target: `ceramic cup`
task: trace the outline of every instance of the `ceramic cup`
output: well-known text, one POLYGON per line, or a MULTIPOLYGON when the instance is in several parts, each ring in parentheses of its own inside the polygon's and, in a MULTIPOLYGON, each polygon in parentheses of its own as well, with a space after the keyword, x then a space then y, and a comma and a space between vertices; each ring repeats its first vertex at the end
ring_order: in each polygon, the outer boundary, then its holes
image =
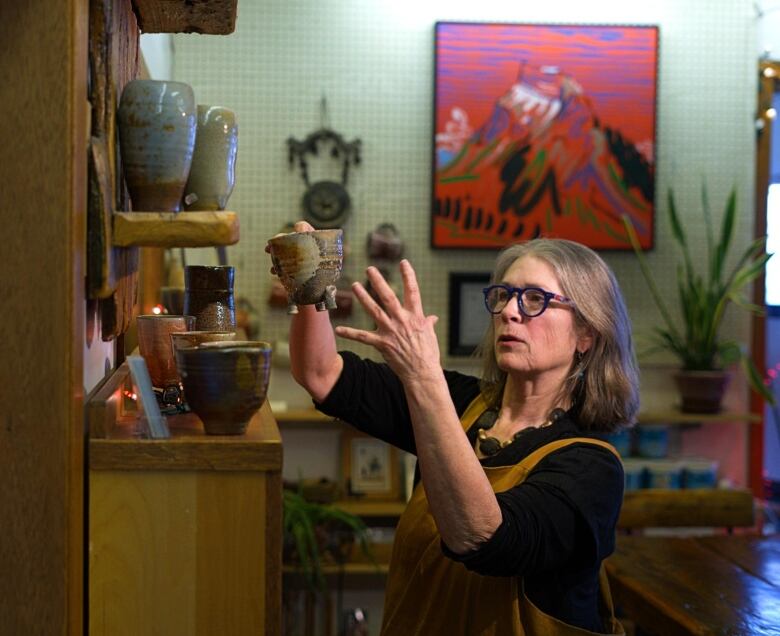
POLYGON ((187 315, 179 315, 161 314, 159 315, 142 315, 137 317, 137 327, 139 351, 146 363, 153 386, 164 389, 173 386, 178 386, 180 379, 175 362, 170 334, 177 332, 193 331, 195 323, 195 318, 187 315))
POLYGON ((274 268, 288 294, 288 313, 293 314, 297 313, 299 305, 315 304, 317 311, 336 308, 336 282, 341 274, 343 262, 343 232, 340 228, 305 232, 295 232, 276 236, 268 241, 274 268))
POLYGON ((229 331, 235 329, 236 325, 234 291, 233 293, 234 271, 233 266, 209 266, 194 265, 185 267, 184 275, 185 279, 184 314, 196 316, 196 324, 195 329, 203 331, 229 331))
POLYGON ((191 165, 196 133, 196 110, 192 88, 185 83, 156 80, 133 80, 128 83, 123 90, 118 111, 118 126, 120 141, 120 149, 125 178, 134 211, 179 211, 184 190, 191 165))
POLYGON ((221 342, 207 342, 195 347, 179 346, 176 350, 176 362, 181 374, 185 400, 193 412, 202 420, 205 432, 212 435, 239 435, 244 433, 251 418, 260 408, 266 397, 270 375, 271 347, 269 343, 258 341, 225 341, 221 342))
POLYGON ((238 129, 235 114, 232 110, 218 106, 197 105, 197 132, 191 167, 184 193, 185 210, 224 210, 234 187, 238 129))
POLYGON ((181 347, 196 347, 208 342, 212 342, 235 341, 237 336, 236 331, 201 331, 196 330, 171 333, 170 337, 174 354, 177 349, 181 347))

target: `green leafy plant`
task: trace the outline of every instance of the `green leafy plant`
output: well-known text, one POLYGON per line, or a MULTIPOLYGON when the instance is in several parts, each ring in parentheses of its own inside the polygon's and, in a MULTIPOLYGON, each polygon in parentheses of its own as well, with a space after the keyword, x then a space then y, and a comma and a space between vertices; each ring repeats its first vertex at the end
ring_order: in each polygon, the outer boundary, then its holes
POLYGON ((736 214, 736 189, 731 189, 716 239, 706 189, 703 185, 701 196, 707 244, 706 270, 703 274, 695 268, 685 230, 677 212, 673 190, 668 191, 668 210, 672 235, 682 255, 682 261, 677 268, 677 298, 681 320, 676 318, 670 308, 669 294, 662 294, 651 273, 634 227, 626 215, 623 220, 630 243, 638 259, 641 271, 663 319, 663 325, 654 328, 651 338, 652 345, 649 351, 668 350, 677 357, 683 370, 720 370, 731 363, 740 362, 752 388, 770 402, 774 402, 751 358, 743 351, 738 342, 721 337, 720 331, 726 310, 732 303, 752 314, 763 314, 763 308, 747 301, 742 295, 746 286, 760 275, 772 254, 765 254, 765 238, 757 238, 749 244, 731 268, 727 264, 734 234, 736 214))
POLYGON ((345 547, 350 548, 356 540, 370 561, 375 563, 370 547, 366 525, 360 518, 335 506, 312 502, 305 499, 301 493, 286 489, 283 492, 283 532, 285 547, 289 552, 289 557, 299 569, 310 590, 319 591, 325 589, 325 580, 322 570, 323 559, 327 554, 337 562, 343 562, 346 556, 343 552, 345 547))

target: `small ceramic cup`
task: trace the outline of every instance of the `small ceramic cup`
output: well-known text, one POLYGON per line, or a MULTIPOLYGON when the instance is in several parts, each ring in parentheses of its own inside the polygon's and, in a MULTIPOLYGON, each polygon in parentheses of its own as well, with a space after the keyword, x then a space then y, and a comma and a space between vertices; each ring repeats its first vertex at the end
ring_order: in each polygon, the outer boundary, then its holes
POLYGON ((171 341, 174 354, 177 349, 181 347, 196 347, 208 342, 212 342, 235 341, 237 334, 235 331, 201 331, 196 330, 192 331, 176 332, 170 334, 171 341))
POLYGON ((239 435, 244 433, 251 418, 261 407, 266 397, 270 377, 271 347, 269 343, 258 341, 224 341, 220 342, 207 342, 195 347, 180 346, 176 350, 176 361, 181 374, 185 400, 193 412, 202 420, 205 432, 212 435, 239 435))
POLYGON ((117 117, 123 170, 133 209, 140 211, 179 211, 184 189, 191 166, 196 134, 196 110, 192 88, 185 83, 159 80, 132 80, 125 86, 121 96, 117 117))
POLYGON ((288 294, 288 314, 298 313, 298 305, 307 305, 314 304, 318 312, 336 308, 336 282, 340 277, 343 264, 343 232, 340 228, 305 232, 296 232, 275 236, 268 241, 273 266, 288 294))
POLYGON ((184 305, 184 314, 196 316, 196 324, 195 329, 205 331, 229 331, 235 329, 236 325, 235 304, 233 287, 234 279, 234 268, 230 266, 209 266, 194 265, 184 267, 185 284, 184 305))
POLYGON ((234 187, 238 129, 235 114, 232 110, 218 106, 197 105, 197 131, 194 151, 188 179, 184 192, 185 210, 204 210, 211 211, 224 210, 234 187))
POLYGON ((194 316, 162 314, 159 315, 142 315, 137 317, 137 327, 139 351, 146 363, 153 386, 163 389, 173 386, 178 387, 180 379, 175 362, 170 334, 177 332, 193 331, 195 324, 194 316))

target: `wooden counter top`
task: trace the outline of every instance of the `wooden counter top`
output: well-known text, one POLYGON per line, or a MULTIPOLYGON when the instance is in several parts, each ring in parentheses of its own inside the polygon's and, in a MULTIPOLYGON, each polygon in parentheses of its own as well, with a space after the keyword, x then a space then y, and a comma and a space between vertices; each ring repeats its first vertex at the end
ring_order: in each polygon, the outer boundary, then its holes
POLYGON ((136 418, 132 415, 123 415, 118 418, 114 427, 103 437, 89 439, 89 469, 94 470, 194 470, 222 471, 265 470, 280 470, 282 463, 282 444, 276 421, 267 400, 250 422, 245 434, 240 436, 207 436, 198 417, 192 413, 183 414, 166 417, 171 434, 170 439, 144 439, 135 436, 136 418))

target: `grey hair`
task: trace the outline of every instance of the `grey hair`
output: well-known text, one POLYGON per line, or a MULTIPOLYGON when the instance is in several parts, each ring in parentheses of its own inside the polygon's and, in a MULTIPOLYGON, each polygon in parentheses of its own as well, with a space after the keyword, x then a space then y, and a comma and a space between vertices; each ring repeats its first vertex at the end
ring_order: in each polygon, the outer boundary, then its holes
MULTIPOLYGON (((574 354, 570 371, 560 390, 559 398, 569 397, 580 425, 587 430, 609 432, 634 424, 639 407, 638 370, 632 341, 631 326, 623 297, 613 272, 598 254, 588 247, 571 240, 540 238, 507 247, 498 254, 490 284, 501 283, 508 269, 521 257, 530 256, 540 259, 552 268, 561 286, 561 293, 575 302, 575 327, 580 331, 589 330, 593 338, 591 347, 582 355, 574 354)), ((489 403, 496 407, 500 405, 508 374, 498 367, 494 350, 495 322, 491 320, 477 352, 482 358, 483 367, 480 387, 489 403)))

